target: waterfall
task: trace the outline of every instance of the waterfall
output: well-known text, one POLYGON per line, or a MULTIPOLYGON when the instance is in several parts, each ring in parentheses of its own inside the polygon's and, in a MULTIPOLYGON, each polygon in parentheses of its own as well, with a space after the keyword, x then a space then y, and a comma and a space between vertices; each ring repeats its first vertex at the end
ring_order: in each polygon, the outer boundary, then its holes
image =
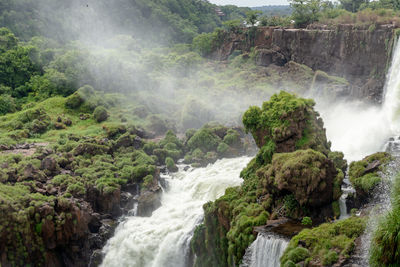
MULTIPOLYGON (((384 182, 377 188, 370 204, 373 207, 369 215, 370 216, 365 233, 362 237, 361 256, 357 263, 363 266, 369 266, 369 255, 372 236, 379 222, 380 217, 387 213, 391 208, 391 201, 390 197, 391 191, 391 184, 400 167, 400 137, 393 138, 392 136, 386 143, 383 150, 391 153, 396 159, 390 163, 383 175, 384 182)), ((398 135, 400 132, 400 54, 400 42, 397 40, 394 51, 391 66, 387 75, 387 78, 385 86, 385 94, 382 109, 382 114, 389 122, 388 127, 393 135, 398 135)))
POLYGON ((243 258, 243 262, 239 267, 280 267, 280 259, 284 252, 288 244, 288 241, 282 238, 272 234, 268 233, 259 233, 256 239, 247 250, 243 258))
POLYGON ((383 150, 382 148, 389 138, 400 133, 400 42, 397 41, 394 47, 392 62, 386 78, 386 82, 381 106, 359 101, 335 101, 315 95, 311 91, 308 97, 314 98, 317 104, 316 108, 320 113, 325 125, 328 139, 332 142, 332 150, 340 151, 344 152, 346 158, 350 161, 359 160, 368 155, 383 150))
POLYGON ((160 208, 154 211, 151 217, 127 217, 117 228, 114 236, 108 242, 103 251, 106 255, 101 266, 169 267, 184 267, 188 262, 189 243, 196 225, 200 223, 203 217, 203 204, 216 199, 224 194, 226 188, 240 185, 242 180, 239 176, 240 172, 250 160, 249 156, 231 159, 221 159, 214 164, 203 168, 192 169, 184 172, 182 165, 178 173, 164 177, 168 182, 168 189, 163 194, 160 208))
POLYGON ((390 127, 393 132, 397 134, 400 132, 400 124, 398 123, 400 118, 400 42, 397 40, 395 47, 392 60, 391 66, 388 73, 385 88, 385 96, 383 104, 383 109, 384 113, 387 117, 391 123, 390 127))

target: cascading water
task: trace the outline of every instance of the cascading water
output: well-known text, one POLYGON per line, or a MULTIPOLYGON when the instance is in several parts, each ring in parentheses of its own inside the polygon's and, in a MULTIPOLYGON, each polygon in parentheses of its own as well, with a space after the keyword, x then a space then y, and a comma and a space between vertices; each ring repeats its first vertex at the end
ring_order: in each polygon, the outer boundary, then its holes
POLYGON ((280 267, 280 258, 283 254, 289 242, 285 239, 269 233, 259 233, 256 239, 247 250, 243 258, 243 262, 239 267, 280 267))
POLYGON ((385 88, 385 97, 383 105, 383 110, 384 114, 388 117, 389 121, 391 122, 390 127, 393 133, 398 134, 400 131, 400 125, 399 121, 400 117, 400 43, 398 39, 395 46, 395 49, 393 54, 392 63, 388 74, 385 88))
POLYGON ((212 201, 224 194, 226 188, 240 185, 242 181, 239 177, 240 172, 250 160, 249 156, 231 159, 223 159, 205 168, 200 168, 187 171, 183 171, 181 166, 179 172, 171 176, 163 177, 168 180, 169 188, 162 196, 162 206, 154 212, 151 217, 129 217, 117 227, 114 237, 110 239, 104 249, 105 256, 102 266, 125 266, 146 267, 151 266, 162 267, 183 267, 187 265, 190 240, 196 225, 200 223, 203 216, 202 206, 208 201, 212 201))

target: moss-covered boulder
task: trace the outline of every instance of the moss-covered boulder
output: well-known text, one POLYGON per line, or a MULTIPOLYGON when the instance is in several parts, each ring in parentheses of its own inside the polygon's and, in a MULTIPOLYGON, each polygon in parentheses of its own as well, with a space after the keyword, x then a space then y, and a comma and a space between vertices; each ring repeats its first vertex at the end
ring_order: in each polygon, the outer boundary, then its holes
POLYGON ((259 148, 261 148, 267 145, 274 146, 274 152, 292 152, 298 149, 304 149, 311 148, 327 155, 330 150, 330 144, 327 140, 325 130, 323 127, 323 122, 318 113, 313 108, 315 104, 314 100, 300 98, 292 94, 283 91, 278 94, 273 95, 269 101, 263 103, 262 107, 252 106, 246 111, 243 117, 243 122, 246 130, 252 134, 259 148))
POLYGON ((366 200, 370 196, 373 189, 381 182, 381 178, 378 173, 383 170, 385 166, 392 158, 389 153, 383 152, 379 152, 366 157, 360 161, 356 161, 351 163, 349 169, 349 179, 356 191, 358 199, 360 197, 361 202, 366 200))
POLYGON ((274 154, 271 164, 261 168, 257 171, 257 175, 261 182, 264 194, 292 194, 297 202, 304 207, 320 207, 333 201, 333 185, 337 172, 333 162, 329 160, 326 156, 319 152, 310 149, 308 150, 300 150, 290 153, 280 153, 274 154))
POLYGON ((109 116, 109 115, 106 109, 102 106, 97 106, 99 107, 96 107, 93 113, 93 117, 96 121, 100 123, 101 122, 106 121, 109 116))
POLYGON ((355 246, 355 240, 363 233, 366 226, 367 218, 351 217, 350 218, 332 223, 326 223, 311 229, 304 229, 297 235, 292 238, 281 259, 281 266, 297 266, 296 264, 303 266, 331 266, 337 263, 343 263, 353 251, 355 246))
POLYGON ((189 164, 193 164, 196 166, 206 166, 207 164, 215 162, 218 158, 239 156, 245 154, 246 154, 248 147, 245 146, 246 138, 241 128, 229 128, 219 124, 211 123, 204 125, 200 130, 189 129, 186 133, 187 138, 185 144, 186 146, 185 163, 189 164))

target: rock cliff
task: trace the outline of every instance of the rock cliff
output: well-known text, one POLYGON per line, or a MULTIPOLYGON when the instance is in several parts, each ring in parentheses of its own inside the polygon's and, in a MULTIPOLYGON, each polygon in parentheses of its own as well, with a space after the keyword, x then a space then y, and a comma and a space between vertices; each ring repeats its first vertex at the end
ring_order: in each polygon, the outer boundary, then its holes
POLYGON ((340 90, 339 95, 360 99, 364 99, 379 103, 382 97, 386 73, 389 66, 394 42, 397 37, 395 27, 391 25, 377 25, 375 29, 364 27, 358 27, 354 25, 338 25, 331 27, 318 25, 304 29, 287 29, 275 27, 262 27, 243 29, 233 33, 227 33, 220 45, 210 56, 219 60, 225 60, 236 51, 248 52, 253 48, 257 49, 256 63, 261 66, 267 66, 271 64, 282 66, 291 61, 308 66, 315 71, 319 70, 334 76, 345 78, 351 85, 340 90))

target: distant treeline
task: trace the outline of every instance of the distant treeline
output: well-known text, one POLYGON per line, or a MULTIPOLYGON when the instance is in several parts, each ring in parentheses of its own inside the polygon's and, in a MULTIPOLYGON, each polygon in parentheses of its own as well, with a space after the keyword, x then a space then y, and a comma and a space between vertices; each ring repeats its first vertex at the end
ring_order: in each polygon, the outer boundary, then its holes
POLYGON ((264 14, 262 15, 271 16, 290 16, 292 13, 292 8, 288 5, 268 5, 270 6, 266 6, 252 7, 253 10, 258 10, 262 12, 264 14))
POLYGON ((244 18, 249 8, 240 8, 232 5, 219 8, 220 12, 216 11, 217 6, 206 1, 190 0, 91 0, 84 1, 74 0, 69 1, 57 0, 0 0, 0 26, 9 28, 22 40, 26 41, 35 36, 43 36, 63 42, 78 39, 82 35, 90 35, 97 30, 103 34, 110 32, 124 34, 128 33, 140 37, 152 38, 166 42, 190 42, 199 33, 212 31, 217 27, 221 26, 223 21, 244 18))

